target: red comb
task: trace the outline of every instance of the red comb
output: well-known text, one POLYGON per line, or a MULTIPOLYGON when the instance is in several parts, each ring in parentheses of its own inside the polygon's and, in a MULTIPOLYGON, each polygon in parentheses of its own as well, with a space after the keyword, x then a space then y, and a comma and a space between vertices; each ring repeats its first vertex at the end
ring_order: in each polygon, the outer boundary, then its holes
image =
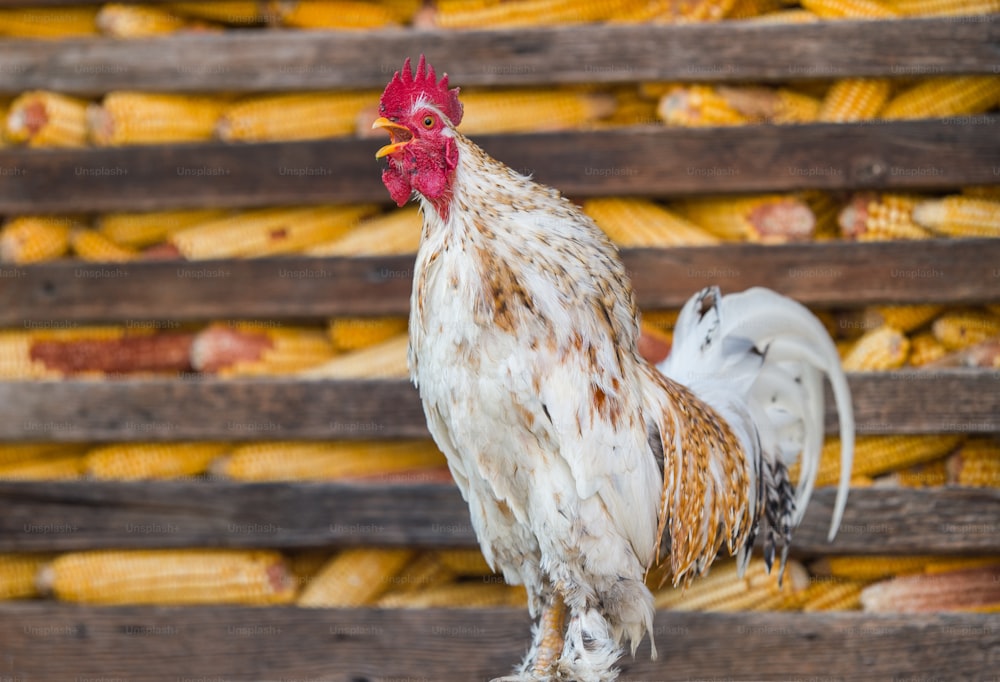
POLYGON ((421 54, 415 76, 411 70, 411 63, 409 57, 405 60, 401 71, 397 71, 386 87, 380 99, 380 114, 385 117, 396 118, 406 115, 413 102, 422 96, 441 111, 455 127, 461 122, 464 108, 458 98, 459 88, 448 90, 448 78, 447 73, 437 82, 434 68, 426 64, 425 57, 421 54))

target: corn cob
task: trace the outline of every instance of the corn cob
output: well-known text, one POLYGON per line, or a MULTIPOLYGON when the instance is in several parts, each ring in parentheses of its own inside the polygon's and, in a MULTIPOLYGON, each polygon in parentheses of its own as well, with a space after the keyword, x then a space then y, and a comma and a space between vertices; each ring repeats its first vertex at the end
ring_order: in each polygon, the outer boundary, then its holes
POLYGON ((453 581, 455 574, 445 568, 435 552, 428 551, 420 553, 414 558, 398 573, 390 579, 391 586, 390 590, 382 599, 390 598, 394 595, 419 592, 445 585, 453 581))
POLYGON ((93 35, 97 33, 96 16, 99 8, 87 6, 69 6, 54 8, 30 8, 0 9, 0 36, 19 38, 47 38, 51 39, 93 35))
MULTIPOLYGON (((903 435, 879 436, 863 436, 857 438, 852 476, 875 476, 906 467, 941 458, 955 449, 962 440, 962 436, 949 434, 915 436, 903 435)), ((840 450, 840 438, 828 438, 823 447, 815 485, 819 487, 834 484, 839 480, 840 470, 839 456, 840 450)), ((790 480, 798 480, 799 466, 797 462, 790 469, 790 480)))
POLYGON ((825 557, 810 564, 810 568, 814 574, 855 581, 874 581, 897 575, 922 573, 928 564, 933 560, 932 556, 861 555, 857 556, 845 555, 825 557))
POLYGON ((82 454, 82 446, 75 444, 65 444, 49 442, 37 442, 35 443, 0 443, 0 466, 28 461, 55 455, 69 455, 82 454))
MULTIPOLYGON (((123 338, 126 332, 126 327, 119 325, 97 325, 93 326, 73 326, 36 329, 31 332, 32 339, 36 341, 72 341, 84 339, 89 340, 115 340, 123 338)), ((137 329, 134 333, 143 333, 145 329, 137 329)))
MULTIPOLYGON (((54 378, 60 376, 58 372, 48 369, 43 363, 31 359, 30 351, 33 343, 32 335, 28 332, 4 331, 0 333, 0 379, 7 380, 18 380, 48 378, 54 378)), ((0 459, 0 465, 4 460, 0 459)))
POLYGON ((798 8, 794 9, 788 9, 772 12, 749 18, 748 21, 763 24, 788 24, 811 23, 821 21, 821 18, 816 14, 808 10, 798 8))
POLYGON ((657 107, 657 114, 666 125, 688 127, 705 127, 743 125, 751 122, 749 118, 740 112, 725 98, 720 95, 714 88, 704 85, 675 86, 662 96, 657 107))
POLYGON ((1000 184, 996 185, 991 185, 969 186, 961 188, 961 195, 979 199, 985 199, 993 201, 1000 201, 1000 184))
POLYGON ((1000 76, 964 76, 962 77, 942 77, 928 79, 894 96, 886 105, 880 118, 891 119, 931 118, 981 113, 995 105, 1000 97, 1000 76))
POLYGON ((320 0, 287 1, 272 2, 271 7, 280 24, 284 26, 307 29, 367 29, 398 25, 398 14, 389 8, 369 2, 334 1, 320 0))
POLYGON ((1000 317, 984 311, 970 309, 950 311, 942 315, 933 323, 932 328, 935 337, 943 345, 950 350, 959 350, 979 343, 996 336, 1000 335, 1000 317))
POLYGON ((803 594, 800 607, 803 612, 836 611, 858 610, 861 605, 861 595, 866 583, 856 581, 838 580, 834 581, 825 580, 823 581, 814 581, 803 594))
POLYGON ((840 122, 861 121, 874 119, 888 101, 891 89, 890 79, 862 78, 863 79, 845 79, 835 82, 827 93, 818 112, 817 120, 828 122, 840 122))
POLYGON ((400 572, 415 555, 413 550, 403 549, 353 548, 343 551, 328 562, 303 590, 296 603, 303 607, 352 607, 372 604, 392 586, 391 579, 400 572))
POLYGON ((65 375, 91 373, 120 374, 138 372, 176 372, 190 370, 190 349, 194 339, 193 334, 184 332, 165 332, 132 334, 119 338, 42 338, 35 338, 29 349, 30 359, 41 363, 47 368, 65 375))
POLYGON ((86 119, 87 103, 80 99, 46 91, 30 91, 20 95, 11 103, 5 121, 5 137, 10 143, 25 144, 30 147, 80 147, 86 145, 87 135, 87 124, 86 119))
POLYGON ((889 480, 894 484, 905 487, 933 487, 946 485, 948 481, 947 460, 945 458, 905 468, 890 475, 889 480))
POLYGON ((494 575, 494 571, 489 566, 480 549, 453 549, 451 550, 437 550, 434 555, 446 570, 460 577, 478 577, 494 575))
POLYGON ((424 5, 423 0, 378 0, 378 4, 392 12, 395 18, 398 23, 409 23, 422 9, 424 5))
POLYGON ((996 567, 1000 562, 1000 556, 978 556, 974 557, 950 556, 938 556, 932 557, 925 567, 924 573, 928 575, 933 575, 943 573, 949 573, 954 571, 985 567, 996 567))
POLYGON ((54 454, 49 456, 43 456, 20 462, 0 466, 0 480, 68 480, 80 478, 84 470, 84 457, 80 455, 72 455, 54 454))
POLYGON ((199 333, 192 348, 192 365, 199 370, 215 372, 222 376, 248 376, 296 372, 324 363, 336 355, 336 350, 325 333, 320 330, 302 327, 265 327, 248 323, 237 323, 228 325, 212 325, 199 333))
POLYGON ((208 140, 213 137, 216 123, 223 111, 226 104, 224 100, 212 97, 120 91, 107 94, 100 105, 91 105, 87 113, 91 141, 100 146, 114 146, 140 144, 187 142, 208 140))
POLYGON ((920 199, 911 195, 858 193, 851 200, 841 211, 838 220, 844 237, 861 241, 874 241, 908 239, 926 239, 932 236, 930 232, 916 224, 913 219, 913 210, 920 199))
POLYGON ((305 253, 314 256, 350 256, 373 255, 408 254, 417 252, 422 226, 422 220, 418 208, 410 206, 387 213, 375 216, 361 221, 346 234, 336 240, 310 247, 305 253))
POLYGON ((745 19, 755 17, 782 10, 784 4, 779 0, 735 0, 726 15, 726 19, 745 19))
POLYGON ((743 197, 722 197, 703 199, 694 199, 675 202, 670 206, 687 219, 724 240, 742 240, 766 243, 780 243, 809 240, 814 232, 815 219, 808 205, 800 199, 784 195, 774 194, 743 197))
POLYGON ((334 347, 337 351, 344 352, 357 350, 375 345, 406 332, 407 328, 407 318, 398 316, 368 318, 354 317, 340 317, 330 320, 328 327, 328 333, 334 347))
POLYGON ((1000 237, 1000 201, 972 198, 964 196, 952 196, 938 200, 926 201, 916 205, 913 210, 914 220, 919 224, 941 234, 956 236, 1000 237))
POLYGON ((768 122, 777 124, 800 123, 815 121, 821 104, 818 99, 787 88, 715 86, 716 93, 723 98, 738 112, 751 122, 768 122))
POLYGON ((509 606, 520 607, 526 603, 526 593, 523 587, 492 583, 470 582, 457 582, 411 592, 394 592, 386 595, 375 604, 382 608, 476 608, 509 606))
POLYGON ((90 229, 79 229, 71 232, 70 237, 70 245, 74 254, 84 261, 101 262, 123 262, 138 259, 138 253, 132 249, 118 245, 97 231, 90 229))
POLYGON ((231 257, 252 257, 290 253, 302 250, 311 245, 331 240, 347 232, 357 221, 375 210, 372 205, 348 205, 344 206, 321 206, 301 208, 273 208, 248 211, 232 216, 194 225, 171 235, 170 241, 188 260, 231 257))
POLYGON ((616 127, 638 125, 660 124, 656 112, 656 101, 644 98, 634 86, 629 86, 616 89, 614 93, 616 104, 614 112, 601 120, 597 127, 616 127))
POLYGON ((914 16, 932 15, 936 16, 949 15, 967 15, 988 14, 1000 12, 1000 0, 885 0, 886 4, 903 15, 914 16))
POLYGON ((717 244, 719 239, 691 222, 648 200, 615 197, 587 200, 582 208, 619 247, 704 245, 717 244))
POLYGON ((940 367, 974 367, 1000 369, 1000 336, 994 336, 984 341, 964 347, 960 350, 949 352, 942 356, 929 362, 927 366, 940 367))
POLYGON ((4 601, 12 599, 27 598, 38 596, 38 591, 36 585, 36 578, 40 569, 52 559, 52 555, 38 554, 16 553, 18 554, 0 554, 0 600, 4 601))
POLYGON ((280 553, 269 551, 219 550, 213 549, 182 549, 178 550, 145 550, 125 551, 109 550, 76 552, 59 556, 40 572, 39 582, 42 593, 53 593, 59 600, 97 604, 144 604, 167 605, 194 604, 229 604, 262 605, 291 603, 295 595, 294 582, 280 553))
POLYGON ((615 0, 579 3, 568 0, 515 0, 510 2, 482 4, 478 3, 471 6, 438 3, 433 18, 434 25, 443 28, 474 28, 482 26, 499 27, 525 27, 598 22, 628 11, 635 4, 634 0, 615 0))
POLYGON ((1000 611, 1000 564, 995 565, 941 573, 905 576, 872 585, 863 590, 861 597, 864 612, 876 612, 912 613, 936 611, 965 611, 988 612, 1000 611))
POLYGON ((440 467, 447 462, 432 441, 423 441, 335 441, 319 443, 279 442, 255 443, 236 447, 230 455, 213 468, 216 473, 235 479, 248 481, 293 480, 327 480, 363 477, 377 474, 440 467))
POLYGON ((189 20, 156 6, 146 5, 130 5, 110 3, 101 7, 96 18, 96 24, 103 34, 118 38, 140 38, 161 35, 168 35, 197 25, 189 20))
POLYGON ((911 337, 910 354, 908 361, 911 366, 920 367, 938 361, 948 354, 947 348, 936 339, 932 332, 927 331, 915 335, 911 337))
POLYGON ((640 335, 637 346, 640 356, 650 363, 657 364, 667 357, 672 346, 673 336, 673 331, 664 331, 643 321, 640 326, 640 335))
POLYGON ((710 573, 685 588, 666 588, 654 594, 655 608, 688 611, 730 611, 747 609, 762 603, 777 595, 790 598, 804 588, 809 578, 803 566, 794 560, 787 563, 785 581, 779 586, 777 572, 769 574, 762 560, 752 560, 743 576, 739 576, 734 562, 728 562, 713 567, 710 573))
POLYGON ((882 19, 896 17, 899 13, 885 5, 875 0, 802 0, 801 4, 806 9, 825 19, 882 19))
POLYGON ((680 313, 679 309, 665 309, 663 310, 642 310, 641 317, 642 321, 664 331, 669 331, 674 329, 680 313))
POLYGON ((130 443, 109 445, 91 450, 86 457, 86 470, 88 475, 97 479, 116 480, 165 479, 199 475, 206 472, 211 461, 225 452, 229 446, 224 443, 199 442, 195 443, 130 443))
POLYGON ((290 555, 287 562, 290 571, 298 586, 306 586, 336 554, 326 549, 314 549, 296 552, 290 555))
POLYGON ((460 126, 461 133, 471 135, 523 132, 553 131, 576 128, 614 114, 617 102, 612 94, 583 92, 576 90, 566 89, 553 91, 531 90, 500 90, 463 93, 464 114, 460 126))
POLYGON ((969 439, 948 461, 949 482, 964 486, 987 487, 1000 487, 1000 443, 993 439, 969 439))
POLYGON ((876 306, 866 311, 866 327, 875 327, 884 324, 902 332, 909 333, 924 326, 940 314, 943 310, 943 306, 930 304, 921 305, 881 306, 876 306))
POLYGON ((79 224, 74 220, 66 217, 46 216, 24 216, 8 220, 0 234, 0 262, 20 264, 52 260, 65 254, 69 247, 69 237, 71 229, 79 224))
POLYGON ((223 141, 264 141, 314 139, 349 135, 354 131, 359 113, 368 105, 377 100, 378 93, 359 91, 353 92, 314 92, 260 96, 242 100, 228 106, 222 113, 216 127, 218 135, 223 141))
POLYGON ((798 198, 805 202, 814 215, 815 221, 814 233, 813 237, 817 240, 832 240, 840 237, 840 228, 838 222, 838 217, 841 207, 841 202, 834 198, 830 193, 816 190, 807 190, 798 193, 798 198))
POLYGON ((110 213, 99 216, 96 221, 95 226, 100 233, 121 246, 138 248, 161 242, 173 233, 199 223, 217 219, 228 215, 228 211, 217 209, 195 209, 136 213, 110 213))
POLYGON ((264 23, 274 18, 268 7, 268 3, 255 0, 225 0, 209 2, 175 2, 165 6, 172 11, 181 14, 231 25, 243 26, 264 23))
POLYGON ((315 379, 326 378, 400 378, 408 375, 407 347, 408 343, 407 335, 402 334, 379 344, 340 356, 323 365, 302 373, 302 377, 315 379))

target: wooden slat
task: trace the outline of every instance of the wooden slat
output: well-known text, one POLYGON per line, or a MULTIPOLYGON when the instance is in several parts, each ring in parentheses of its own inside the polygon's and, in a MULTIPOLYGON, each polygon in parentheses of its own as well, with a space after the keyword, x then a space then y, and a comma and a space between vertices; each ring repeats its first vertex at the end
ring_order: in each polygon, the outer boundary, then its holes
MULTIPOLYGON (((14 679, 94 679, 163 680, 167 670, 171 679, 226 680, 236 679, 281 680, 301 679, 346 682, 385 680, 485 681, 509 673, 529 645, 529 616, 519 609, 394 610, 390 609, 320 609, 223 607, 171 608, 131 607, 79 607, 48 603, 9 603, 0 605, 0 638, 8 644, 5 674, 14 679)), ((822 613, 814 614, 752 613, 713 614, 658 611, 653 630, 660 658, 650 661, 648 641, 633 657, 622 658, 620 682, 708 679, 839 679, 883 681, 890 679, 992 679, 1000 649, 1000 633, 996 616, 981 614, 905 614, 822 613)))
MULTIPOLYGON (((434 547, 473 547, 477 545, 466 505, 455 486, 449 484, 239 483, 218 480, 204 481, 181 480, 138 482, 0 482, 0 551, 70 551, 90 548, 253 547, 307 548, 316 546, 395 545, 434 547)), ((841 554, 905 554, 909 553, 976 554, 1000 553, 1000 535, 995 512, 1000 499, 1000 490, 984 488, 907 489, 857 488, 851 491, 840 531, 833 543, 826 542, 836 490, 826 487, 815 492, 804 520, 795 533, 791 552, 798 556, 841 554)))
MULTIPOLYGON (((349 259, 294 257, 275 259, 151 262, 100 265, 66 261, 0 269, 0 326, 23 328, 65 327, 86 322, 120 323, 244 318, 267 319, 323 318, 344 315, 407 315, 412 281, 413 255, 349 259)), ((1000 240, 951 239, 915 242, 870 243, 836 242, 781 245, 726 244, 710 247, 626 250, 623 255, 642 309, 678 307, 702 287, 718 284, 725 294, 763 285, 811 306, 856 306, 874 303, 980 303, 1000 300, 1000 280, 995 273, 1000 260, 1000 240)))
MULTIPOLYGON (((189 380, 153 379, 98 381, 0 382, 0 441, 95 441, 262 440, 427 437, 425 419, 416 390, 405 380, 343 381, 303 381, 292 378, 233 380, 198 378, 189 380)), ((854 374, 848 377, 860 433, 994 433, 1000 431, 1000 373, 985 370, 951 369, 854 374)), ((827 427, 832 434, 836 423, 832 401, 827 400, 827 427)))
POLYGON ((573 26, 528 30, 311 32, 280 30, 227 32, 221 35, 189 34, 135 41, 104 39, 69 39, 58 41, 9 40, 0 60, 3 91, 14 92, 37 88, 80 93, 98 93, 116 89, 203 91, 290 90, 325 88, 381 88, 407 57, 423 54, 458 85, 523 85, 559 82, 618 82, 648 80, 734 81, 881 75, 889 77, 994 72, 1000 33, 995 21, 957 21, 947 17, 893 21, 842 21, 792 25, 727 22, 698 25, 637 25, 573 26))
MULTIPOLYGON (((743 126, 712 129, 671 129, 654 126, 612 130, 475 137, 485 150, 508 165, 574 197, 620 194, 653 196, 816 189, 921 189, 997 183, 993 168, 1000 166, 1000 136, 985 134, 1000 125, 1000 115, 983 115, 958 121, 947 119, 871 123, 743 126)), ((228 145, 220 143, 56 150, 0 149, 0 214, 154 209, 202 206, 234 207, 341 202, 389 201, 374 156, 382 140, 346 138, 299 142, 228 145)))

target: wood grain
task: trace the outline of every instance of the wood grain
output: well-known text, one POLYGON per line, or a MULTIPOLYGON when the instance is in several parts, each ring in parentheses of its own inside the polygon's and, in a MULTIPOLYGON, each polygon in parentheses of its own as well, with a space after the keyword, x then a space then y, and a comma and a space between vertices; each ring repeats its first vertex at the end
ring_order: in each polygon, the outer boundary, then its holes
MULTIPOLYGON (((673 129, 656 126, 558 133, 476 136, 476 142, 501 161, 574 198, 604 195, 636 195, 657 196, 822 189, 888 189, 911 190, 997 183, 993 169, 1000 166, 1000 136, 986 134, 1000 125, 1000 115, 985 115, 952 119, 833 124, 736 126, 711 129, 673 129)), ((285 204, 388 202, 374 155, 382 140, 345 138, 298 142, 229 145, 221 143, 51 150, 0 149, 0 213, 19 213, 140 210, 205 206, 243 208, 285 204)))
POLYGON ((84 94, 123 89, 197 91, 300 90, 331 88, 382 88, 406 58, 422 54, 457 85, 533 85, 554 83, 664 81, 758 81, 870 76, 911 77, 960 73, 993 73, 1000 36, 1000 26, 990 21, 956 21, 948 17, 881 21, 833 21, 814 24, 768 25, 746 22, 725 22, 696 25, 620 25, 568 26, 528 30, 412 31, 230 31, 220 35, 190 34, 131 41, 97 38, 38 41, 8 40, 0 60, 1 90, 12 93, 37 88, 84 94))
MULTIPOLYGON (((484 682, 510 671, 528 645, 529 621, 526 612, 516 609, 393 610, 389 609, 320 609, 223 607, 167 608, 137 607, 94 608, 45 603, 8 603, 0 605, 0 637, 8 646, 4 673, 17 679, 125 679, 129 680, 198 679, 312 680, 326 682, 374 682, 378 680, 433 680, 437 682, 484 682)), ((720 679, 732 680, 839 679, 883 681, 890 679, 991 679, 1000 650, 1000 637, 995 616, 978 614, 879 615, 858 613, 692 613, 660 611, 653 626, 660 659, 650 661, 648 642, 641 646, 635 658, 622 658, 620 682, 720 679)))
MULTIPOLYGON (((0 551, 70 551, 90 548, 243 547, 299 548, 356 545, 444 547, 475 547, 476 543, 467 508, 456 487, 450 484, 244 483, 216 480, 182 480, 137 482, 0 482, 0 551)), ((833 543, 827 542, 835 489, 818 489, 794 538, 791 552, 797 556, 844 554, 987 554, 1000 552, 1000 529, 994 512, 1000 500, 1000 490, 984 488, 909 489, 853 488, 839 533, 833 543)))
MULTIPOLYGON (((265 319, 325 318, 342 315, 404 315, 408 314, 414 256, 343 259, 299 257, 191 262, 179 261, 108 264, 89 264, 70 260, 0 269, 0 325, 19 328, 61 327, 86 322, 133 323, 242 318, 265 319)), ((928 303, 975 304, 1000 300, 1000 277, 996 277, 996 264, 1000 262, 1000 240, 949 240, 879 243, 830 242, 771 246, 732 243, 709 247, 625 250, 622 255, 643 309, 678 307, 704 286, 719 285, 725 294, 764 285, 808 305, 854 307, 874 303, 928 303)))

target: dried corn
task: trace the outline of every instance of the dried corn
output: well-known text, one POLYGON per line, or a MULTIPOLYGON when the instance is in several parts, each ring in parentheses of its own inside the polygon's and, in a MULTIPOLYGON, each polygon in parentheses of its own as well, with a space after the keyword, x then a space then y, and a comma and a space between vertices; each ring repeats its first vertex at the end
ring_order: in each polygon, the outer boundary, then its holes
POLYGON ((1000 610, 1000 564, 990 566, 940 573, 904 576, 869 586, 864 589, 861 596, 862 608, 867 612, 914 613, 936 611, 963 611, 994 612, 1000 610))
POLYGON ((947 459, 943 458, 934 461, 905 468, 890 475, 889 480, 895 484, 905 487, 932 487, 946 485, 948 481, 947 459))
POLYGON ((936 339, 932 332, 926 331, 910 337, 910 354, 908 361, 911 366, 920 367, 937 361, 948 355, 948 349, 936 339))
POLYGON ((30 91, 20 95, 11 104, 5 120, 5 138, 12 143, 23 143, 31 147, 80 147, 85 145, 87 139, 86 102, 80 99, 46 91, 30 91))
POLYGON ((854 345, 848 354, 843 358, 842 365, 845 371, 884 371, 899 368, 905 364, 909 356, 910 340, 900 331, 888 326, 883 326, 865 333, 854 345))
POLYGON ((396 316, 387 317, 340 317, 330 320, 328 327, 328 333, 334 347, 338 351, 344 352, 357 350, 375 345, 406 332, 408 322, 406 317, 396 316))
POLYGON ((70 239, 70 246, 75 255, 84 261, 99 262, 124 262, 137 259, 139 255, 136 251, 119 245, 109 239, 99 232, 91 229, 79 229, 71 232, 70 239))
POLYGON ((224 0, 209 2, 177 2, 166 5, 170 10, 185 15, 210 20, 230 25, 244 26, 263 23, 275 19, 266 2, 255 0, 224 0))
POLYGON ((984 311, 971 309, 967 310, 953 310, 943 314, 932 324, 932 330, 936 339, 949 350, 960 350, 987 340, 1000 334, 1000 316, 984 311))
POLYGON ((489 566, 480 549, 454 549, 452 550, 439 550, 434 553, 436 557, 446 570, 458 576, 467 577, 477 577, 493 575, 494 571, 489 566))
POLYGON ((384 214, 375 216, 361 221, 347 233, 338 239, 311 247, 305 252, 312 256, 349 256, 409 254, 417 252, 422 228, 422 219, 416 206, 409 206, 384 214))
POLYGON ((802 612, 837 611, 859 610, 861 604, 861 592, 867 584, 863 582, 842 580, 824 580, 813 582, 802 596, 801 607, 802 612))
POLYGON ((733 561, 728 561, 712 568, 710 572, 684 588, 668 588, 658 591, 654 596, 656 608, 689 611, 731 611, 752 608, 778 595, 791 599, 808 584, 808 575, 803 566, 795 561, 788 561, 785 578, 779 586, 778 572, 768 573, 763 560, 752 560, 741 578, 733 561))
POLYGON ((391 580, 414 558, 414 550, 404 549, 354 548, 343 551, 328 562, 304 589, 296 603, 303 607, 352 607, 372 604, 393 586, 391 580))
POLYGON ((798 193, 798 197, 805 202, 814 215, 815 223, 813 238, 817 240, 832 240, 840 237, 840 230, 838 222, 838 217, 841 207, 841 202, 834 198, 830 193, 816 190, 808 190, 798 193))
POLYGON ((102 6, 96 17, 96 24, 102 33, 112 37, 133 39, 161 35, 168 35, 196 25, 189 20, 156 6, 109 3, 102 6))
POLYGON ((0 480, 70 480, 80 478, 84 470, 84 457, 80 455, 71 455, 55 454, 48 456, 43 456, 20 462, 0 466, 0 480))
POLYGON ((885 0, 886 4, 903 15, 912 16, 944 16, 990 14, 1000 12, 1000 0, 885 0))
POLYGON ((404 333, 379 344, 345 354, 334 359, 323 365, 304 372, 300 376, 313 379, 332 378, 346 379, 351 378, 400 378, 408 375, 408 362, 407 357, 408 337, 404 333))
POLYGON ((420 553, 412 560, 398 573, 390 578, 391 588, 387 595, 382 597, 383 600, 396 594, 413 593, 438 587, 449 583, 455 578, 455 574, 450 571, 443 565, 435 552, 429 551, 420 553))
POLYGON ((896 17, 899 13, 885 5, 875 0, 801 0, 802 7, 825 19, 883 19, 896 17))
POLYGON ((120 374, 139 372, 177 372, 190 370, 190 351, 194 338, 193 334, 182 332, 163 332, 159 333, 139 333, 117 338, 89 338, 85 333, 79 338, 35 338, 29 349, 30 359, 41 363, 47 368, 65 375, 89 373, 120 374))
POLYGON ((938 233, 955 236, 1000 237, 1000 201, 973 198, 965 196, 951 196, 943 199, 923 202, 916 205, 913 210, 913 218, 917 223, 938 233))
POLYGON ((77 222, 71 218, 52 216, 22 216, 8 221, 0 233, 0 262, 20 264, 44 261, 54 259, 66 254, 69 248, 69 238, 71 229, 78 226, 77 222))
POLYGON ((926 239, 932 236, 930 232, 916 224, 913 219, 913 210, 920 199, 911 195, 858 193, 854 196, 841 212, 838 219, 844 237, 861 241, 873 241, 919 239, 926 239))
POLYGON ((867 311, 866 317, 871 319, 865 326, 877 327, 881 324, 887 325, 897 330, 908 333, 923 327, 942 312, 944 306, 929 304, 921 305, 877 306, 867 311))
MULTIPOLYGON (((938 459, 953 451, 962 442, 962 436, 949 434, 915 436, 905 435, 873 436, 862 436, 857 439, 852 474, 856 476, 875 476, 913 465, 938 459)), ((840 471, 840 438, 829 438, 823 445, 815 486, 834 485, 839 479, 840 471)), ((798 480, 798 463, 790 467, 790 480, 798 480)))
POLYGON ((87 113, 91 141, 100 146, 115 146, 137 144, 188 142, 209 140, 213 137, 216 124, 226 105, 225 100, 215 97, 132 92, 121 91, 107 94, 100 105, 91 105, 87 113))
POLYGON ((228 106, 222 113, 217 124, 217 133, 221 139, 229 142, 240 141, 248 142, 328 138, 353 134, 359 113, 379 97, 377 92, 346 92, 314 92, 261 96, 242 100, 228 106))
POLYGON ((785 88, 716 86, 715 91, 750 122, 767 122, 777 124, 802 123, 815 121, 819 112, 821 104, 820 100, 799 92, 785 88))
POLYGON ((758 16, 749 18, 748 21, 763 24, 788 24, 811 23, 821 21, 821 18, 816 14, 808 10, 798 8, 796 9, 789 9, 771 12, 758 16))
POLYGON ((95 226, 100 233, 121 246, 137 248, 147 246, 161 242, 176 232, 196 224, 224 217, 229 212, 219 209, 194 209, 151 212, 127 213, 110 213, 101 215, 97 218, 95 226))
MULTIPOLYGON (((30 351, 34 341, 30 332, 10 331, 2 331, 0 335, 0 379, 9 380, 17 380, 51 378, 59 377, 60 373, 48 368, 40 361, 32 360, 30 351)), ((2 457, 0 457, 0 464, 4 463, 2 457)))
POLYGON ((19 38, 47 38, 51 39, 93 35, 97 33, 96 16, 99 9, 95 6, 68 6, 53 8, 24 8, 0 9, 0 36, 19 38))
POLYGON ((465 134, 472 135, 524 132, 552 131, 577 128, 613 114, 616 107, 615 96, 605 93, 593 93, 567 89, 563 90, 504 90, 469 92, 462 95, 464 111, 459 129, 465 134))
POLYGON ((897 94, 887 103, 880 118, 891 119, 931 118, 982 113, 995 105, 1000 98, 1000 76, 963 76, 931 78, 897 94))
POLYGON ((212 460, 221 455, 230 447, 224 443, 198 442, 194 443, 135 443, 115 444, 96 448, 86 455, 86 471, 89 476, 99 479, 117 480, 165 479, 199 475, 206 472, 212 460))
POLYGON ((0 466, 42 458, 54 455, 73 455, 82 453, 82 446, 75 444, 67 444, 48 442, 38 442, 36 443, 0 443, 0 466))
POLYGON ((475 28, 483 26, 511 28, 597 22, 627 12, 637 3, 632 0, 603 0, 596 2, 576 2, 569 0, 515 0, 501 3, 445 4, 438 3, 433 18, 434 25, 444 28, 475 28))
POLYGON ((961 195, 979 199, 987 199, 993 201, 1000 201, 1000 184, 996 185, 989 185, 969 186, 961 188, 961 195))
POLYGON ((986 487, 1000 487, 1000 442, 994 439, 969 439, 948 461, 949 481, 963 486, 986 487))
POLYGON ((386 595, 375 604, 383 608, 477 608, 509 606, 514 607, 522 607, 528 601, 524 587, 493 583, 471 582, 457 582, 411 592, 394 592, 386 595))
POLYGON ((825 557, 810 564, 810 569, 817 575, 828 576, 855 581, 873 581, 896 575, 903 575, 921 573, 932 560, 931 556, 860 555, 862 556, 845 555, 825 557))
POLYGON ((867 79, 845 79, 835 82, 825 96, 817 116, 818 121, 833 122, 842 122, 861 121, 874 119, 888 101, 891 90, 891 81, 887 79, 865 78, 867 79))
POLYGON ((800 199, 790 196, 774 194, 742 197, 723 197, 687 200, 675 202, 670 206, 684 217, 720 238, 728 240, 742 240, 766 243, 780 243, 810 240, 815 226, 815 219, 808 205, 800 199))
POLYGON ((5 600, 34 597, 38 595, 36 580, 39 570, 53 558, 49 555, 39 554, 0 554, 0 600, 5 600))
POLYGON ((642 199, 612 197, 587 200, 582 208, 619 247, 704 245, 719 243, 719 239, 691 222, 650 201, 642 199))
POLYGON ((399 23, 398 13, 389 8, 376 3, 366 2, 312 0, 283 1, 270 3, 280 24, 290 27, 309 29, 372 29, 395 25, 399 23))
POLYGON ((739 111, 713 88, 705 85, 679 85, 673 87, 662 96, 657 107, 657 114, 666 125, 688 127, 709 127, 749 124, 750 119, 739 111))
POLYGON ((726 19, 745 19, 759 16, 778 11, 783 9, 783 3, 779 0, 735 0, 726 15, 726 19))

